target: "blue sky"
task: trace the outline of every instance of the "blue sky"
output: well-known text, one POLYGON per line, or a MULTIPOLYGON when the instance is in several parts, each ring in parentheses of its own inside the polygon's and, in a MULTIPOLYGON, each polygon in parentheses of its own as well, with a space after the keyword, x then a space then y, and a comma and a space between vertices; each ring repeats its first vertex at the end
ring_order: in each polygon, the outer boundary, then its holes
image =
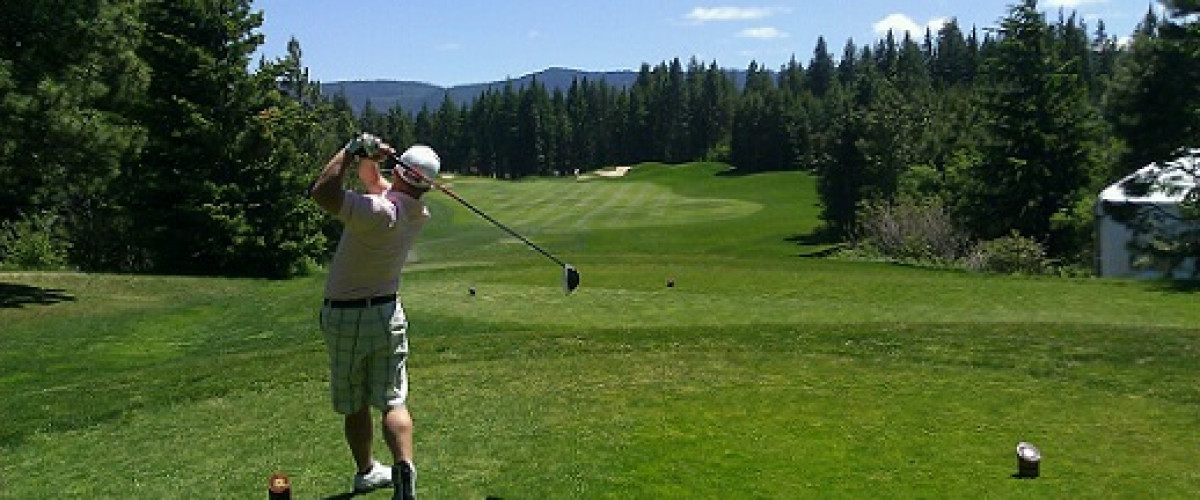
MULTIPOLYGON (((776 70, 794 56, 805 65, 810 61, 817 36, 824 36, 834 57, 839 57, 846 42, 851 39, 860 47, 878 40, 888 30, 916 30, 916 36, 923 36, 926 26, 937 27, 948 18, 956 18, 964 29, 995 27, 1017 0, 824 0, 798 1, 766 0, 762 2, 677 0, 413 0, 254 0, 253 9, 263 11, 266 41, 259 54, 271 58, 283 55, 289 38, 297 38, 312 79, 326 82, 346 80, 409 80, 449 86, 514 78, 554 66, 593 71, 635 70, 644 62, 655 64, 678 57, 686 63, 692 57, 727 68, 745 69, 752 60, 776 70)), ((1154 2, 1150 0, 1041 0, 1038 5, 1056 19, 1060 8, 1080 15, 1093 31, 1102 19, 1109 33, 1122 38, 1130 34, 1154 2)))

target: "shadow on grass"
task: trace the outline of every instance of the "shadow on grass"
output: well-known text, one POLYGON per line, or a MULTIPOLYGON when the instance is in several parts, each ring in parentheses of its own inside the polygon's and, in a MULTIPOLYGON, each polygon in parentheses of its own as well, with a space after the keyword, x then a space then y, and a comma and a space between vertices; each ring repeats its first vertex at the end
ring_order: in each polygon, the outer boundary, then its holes
POLYGON ((0 308, 20 308, 26 305, 51 305, 67 301, 74 301, 75 297, 59 289, 48 289, 27 285, 0 282, 0 308))
POLYGON ((810 233, 791 236, 785 239, 785 241, 804 247, 798 255, 800 257, 824 258, 833 255, 846 248, 846 244, 833 237, 829 232, 818 229, 810 233))
POLYGON ((1165 292, 1182 293, 1195 293, 1200 292, 1200 280, 1161 280, 1156 282, 1156 288, 1165 292))
MULTIPOLYGON (((734 178, 743 177, 747 177, 759 174, 768 174, 786 172, 793 172, 800 171, 800 169, 774 169, 754 170, 740 169, 734 166, 728 166, 728 168, 718 171, 713 175, 717 177, 729 177, 734 178)), ((811 172, 811 170, 807 170, 806 171, 811 172)))

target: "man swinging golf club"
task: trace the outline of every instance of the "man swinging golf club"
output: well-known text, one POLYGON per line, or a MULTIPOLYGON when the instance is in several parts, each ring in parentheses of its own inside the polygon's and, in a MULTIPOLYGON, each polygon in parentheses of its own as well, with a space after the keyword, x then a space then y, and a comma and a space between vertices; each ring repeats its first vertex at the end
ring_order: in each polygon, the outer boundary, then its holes
POLYGON ((415 145, 400 154, 390 182, 381 176, 378 163, 395 154, 395 149, 370 134, 360 134, 330 159, 311 188, 311 197, 323 209, 332 214, 345 225, 325 285, 320 323, 330 360, 330 385, 334 410, 344 416, 344 434, 357 468, 352 484, 356 494, 394 486, 394 500, 415 499, 416 470, 413 465, 413 421, 406 405, 408 386, 406 364, 408 354, 407 323, 398 292, 405 259, 430 214, 421 198, 441 169, 439 156, 429 146, 415 145), (372 455, 373 426, 371 406, 382 412, 381 427, 395 466, 391 467, 378 463, 372 455), (347 170, 354 166, 365 187, 365 193, 342 189, 347 170))

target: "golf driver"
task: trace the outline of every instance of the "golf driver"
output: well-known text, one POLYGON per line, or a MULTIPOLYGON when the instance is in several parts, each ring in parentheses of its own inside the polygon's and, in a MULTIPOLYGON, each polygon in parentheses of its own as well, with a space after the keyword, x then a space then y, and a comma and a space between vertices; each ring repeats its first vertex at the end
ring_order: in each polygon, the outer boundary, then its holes
POLYGON ((543 249, 515 231, 474 206, 446 187, 435 180, 427 177, 418 169, 405 166, 397 154, 390 155, 398 168, 404 168, 408 172, 426 181, 434 188, 442 192, 497 227, 505 231, 563 268, 563 275, 562 282, 565 293, 570 294, 580 285, 580 274, 576 268, 543 249))

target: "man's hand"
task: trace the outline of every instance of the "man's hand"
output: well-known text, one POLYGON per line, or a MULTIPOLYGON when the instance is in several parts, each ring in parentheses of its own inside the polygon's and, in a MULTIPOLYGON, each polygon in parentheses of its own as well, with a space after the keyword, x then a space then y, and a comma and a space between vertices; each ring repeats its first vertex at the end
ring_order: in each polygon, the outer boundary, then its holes
POLYGON ((359 166, 359 174, 369 192, 377 194, 386 190, 388 186, 378 172, 377 164, 389 155, 394 154, 394 149, 373 135, 367 134, 360 134, 348 142, 345 147, 331 158, 319 174, 310 191, 310 195, 323 210, 335 215, 340 212, 344 194, 342 188, 346 172, 356 161, 359 166))
POLYGON ((394 153, 394 149, 379 138, 371 134, 366 133, 362 133, 350 140, 345 147, 345 151, 349 156, 357 158, 363 158, 378 162, 384 160, 389 155, 394 153))
POLYGON ((390 187, 390 183, 382 176, 379 170, 379 163, 395 153, 394 149, 374 135, 364 133, 357 136, 348 143, 345 149, 350 158, 358 158, 358 175, 367 192, 371 194, 380 194, 387 191, 390 187))

